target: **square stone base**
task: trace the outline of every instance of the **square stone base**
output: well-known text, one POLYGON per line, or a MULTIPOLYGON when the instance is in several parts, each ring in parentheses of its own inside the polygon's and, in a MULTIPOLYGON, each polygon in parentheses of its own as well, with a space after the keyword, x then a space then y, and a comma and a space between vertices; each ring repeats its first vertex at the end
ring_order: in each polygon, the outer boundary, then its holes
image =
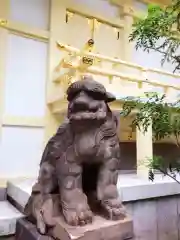
POLYGON ((31 223, 24 218, 18 220, 16 224, 16 229, 15 240, 54 240, 54 239, 48 236, 44 236, 39 234, 36 228, 36 226, 31 223))
POLYGON ((99 216, 95 216, 92 224, 88 224, 84 226, 73 227, 66 224, 63 218, 58 218, 56 226, 52 232, 53 237, 57 239, 64 240, 116 240, 120 240, 131 239, 133 236, 133 227, 132 220, 128 217, 123 220, 115 221, 110 221, 103 218, 99 216))
POLYGON ((36 226, 32 224, 25 219, 21 219, 17 222, 16 231, 16 240, 50 240, 54 239, 65 240, 124 240, 133 238, 133 227, 132 220, 127 217, 126 219, 117 221, 110 221, 103 218, 99 216, 95 216, 93 223, 84 226, 74 227, 70 226, 66 224, 63 218, 58 218, 56 227, 50 232, 53 237, 45 236, 40 235, 36 229, 36 226))

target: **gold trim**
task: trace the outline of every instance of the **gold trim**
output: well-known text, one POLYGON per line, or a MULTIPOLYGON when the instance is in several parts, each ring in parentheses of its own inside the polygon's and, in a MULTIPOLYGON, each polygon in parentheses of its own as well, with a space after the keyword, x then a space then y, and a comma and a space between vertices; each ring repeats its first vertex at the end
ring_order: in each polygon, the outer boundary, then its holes
MULTIPOLYGON (((98 75, 109 77, 119 77, 121 80, 126 81, 134 82, 138 84, 139 82, 142 83, 147 83, 151 85, 166 88, 164 87, 172 88, 176 90, 180 90, 180 87, 178 86, 168 84, 159 82, 160 81, 155 80, 151 81, 146 79, 143 79, 145 78, 137 75, 134 75, 124 74, 118 71, 111 70, 107 70, 105 69, 92 66, 86 68, 86 72, 89 73, 93 74, 98 75)), ((77 64, 73 63, 67 67, 69 68, 76 69, 76 70, 81 71, 81 66, 77 64)), ((54 80, 54 82, 59 82, 60 79, 57 74, 57 79, 54 80)))
POLYGON ((7 26, 8 22, 6 19, 0 19, 0 27, 4 27, 7 26))
MULTIPOLYGON (((180 79, 180 74, 174 74, 170 72, 159 70, 161 69, 151 68, 144 68, 143 66, 133 63, 124 61, 118 58, 113 58, 100 54, 99 54, 92 52, 85 51, 83 54, 90 56, 96 59, 97 58, 101 60, 102 61, 106 61, 111 62, 118 65, 125 65, 125 66, 134 68, 143 72, 151 72, 160 74, 180 79)), ((78 55, 79 54, 81 53, 81 50, 72 46, 71 46, 57 42, 57 47, 61 50, 73 53, 78 55)))
POLYGON ((99 23, 107 25, 111 27, 120 29, 124 29, 124 26, 123 21, 122 21, 118 19, 118 21, 114 18, 110 19, 109 17, 108 20, 104 17, 102 16, 97 16, 94 12, 94 15, 89 14, 89 10, 87 11, 84 9, 79 9, 79 7, 72 6, 74 7, 67 8, 67 11, 77 15, 81 16, 85 18, 92 19, 97 19, 95 20, 99 22, 99 23))
POLYGON ((34 28, 21 23, 11 22, 13 21, 8 21, 5 19, 1 19, 0 22, 0 27, 9 30, 9 31, 22 36, 35 39, 39 39, 37 40, 48 42, 50 33, 49 32, 49 31, 37 29, 38 28, 34 28))

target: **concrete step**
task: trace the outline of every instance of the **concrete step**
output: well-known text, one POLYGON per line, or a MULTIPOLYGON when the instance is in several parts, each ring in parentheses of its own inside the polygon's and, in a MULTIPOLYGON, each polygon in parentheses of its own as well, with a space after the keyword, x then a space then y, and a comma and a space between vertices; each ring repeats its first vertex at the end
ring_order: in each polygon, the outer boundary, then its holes
POLYGON ((10 180, 7 184, 7 198, 18 210, 22 212, 31 194, 32 188, 35 182, 36 182, 36 178, 30 178, 28 179, 19 179, 11 181, 10 180))
MULTIPOLYGON (((127 202, 145 199, 149 199, 153 198, 173 195, 180 194, 179 184, 173 180, 167 177, 162 178, 162 175, 157 175, 153 183, 147 179, 140 178, 136 175, 132 175, 128 174, 122 175, 120 174, 117 185, 119 194, 123 203, 127 202)), ((8 182, 7 187, 7 198, 18 210, 22 211, 24 208, 30 196, 32 189, 32 187, 36 181, 36 178, 30 178, 28 179, 19 179, 8 182)))
POLYGON ((7 201, 0 201, 0 239, 4 239, 1 237, 15 234, 16 222, 19 219, 23 217, 23 214, 20 212, 13 206, 7 201))
POLYGON ((4 187, 0 187, 0 201, 5 201, 6 199, 6 194, 7 190, 6 192, 7 189, 4 187))

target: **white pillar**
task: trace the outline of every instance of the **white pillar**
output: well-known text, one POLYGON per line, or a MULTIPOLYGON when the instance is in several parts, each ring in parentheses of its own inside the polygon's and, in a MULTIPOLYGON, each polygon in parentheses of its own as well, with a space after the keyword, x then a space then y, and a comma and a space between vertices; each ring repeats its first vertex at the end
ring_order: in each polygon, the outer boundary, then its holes
POLYGON ((140 177, 148 179, 148 170, 149 169, 147 165, 148 163, 148 159, 152 159, 153 155, 153 151, 152 132, 152 126, 151 124, 148 128, 148 129, 144 134, 143 130, 139 130, 139 128, 136 129, 136 148, 137 166, 137 175, 140 177))
POLYGON ((134 21, 132 14, 132 2, 133 1, 129 0, 124 4, 123 8, 123 12, 121 13, 123 17, 124 23, 125 29, 124 27, 123 36, 123 50, 122 48, 123 54, 123 60, 128 61, 132 61, 132 55, 134 46, 132 42, 129 42, 129 35, 131 34, 132 30, 132 25, 134 21))

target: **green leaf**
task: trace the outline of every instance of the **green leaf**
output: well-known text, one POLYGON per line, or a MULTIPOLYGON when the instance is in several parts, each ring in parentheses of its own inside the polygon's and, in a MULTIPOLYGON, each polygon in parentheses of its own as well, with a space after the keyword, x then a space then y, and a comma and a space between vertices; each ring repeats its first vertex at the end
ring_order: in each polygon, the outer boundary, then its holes
POLYGON ((172 2, 170 5, 165 8, 159 6, 154 4, 149 4, 148 9, 148 15, 135 21, 133 25, 133 30, 129 37, 129 41, 135 41, 136 43, 135 47, 137 51, 140 47, 145 51, 149 52, 150 51, 155 51, 160 53, 162 57, 161 62, 163 65, 166 61, 171 63, 175 66, 173 71, 180 71, 180 56, 179 52, 180 46, 180 34, 178 36, 178 32, 180 33, 180 0, 177 0, 172 2), (174 26, 176 26, 176 31, 174 31, 174 26), (161 40, 161 45, 159 41, 159 40, 161 40))
MULTIPOLYGON (((148 92, 144 94, 147 100, 143 101, 141 97, 135 98, 128 98, 124 99, 123 109, 121 113, 121 116, 127 117, 134 109, 138 110, 131 124, 132 131, 138 128, 144 132, 147 132, 149 126, 152 124, 153 136, 154 141, 163 139, 172 136, 176 140, 175 145, 180 149, 180 102, 178 99, 175 103, 170 103, 166 102, 166 97, 164 93, 160 95, 155 92, 148 92)), ((149 178, 152 182, 154 179, 154 174, 153 170, 157 170, 161 172, 165 176, 167 175, 172 178, 179 183, 176 177, 180 172, 180 161, 176 159, 171 159, 171 161, 167 164, 161 156, 153 156, 153 158, 148 160, 147 166, 149 169, 149 178)))

